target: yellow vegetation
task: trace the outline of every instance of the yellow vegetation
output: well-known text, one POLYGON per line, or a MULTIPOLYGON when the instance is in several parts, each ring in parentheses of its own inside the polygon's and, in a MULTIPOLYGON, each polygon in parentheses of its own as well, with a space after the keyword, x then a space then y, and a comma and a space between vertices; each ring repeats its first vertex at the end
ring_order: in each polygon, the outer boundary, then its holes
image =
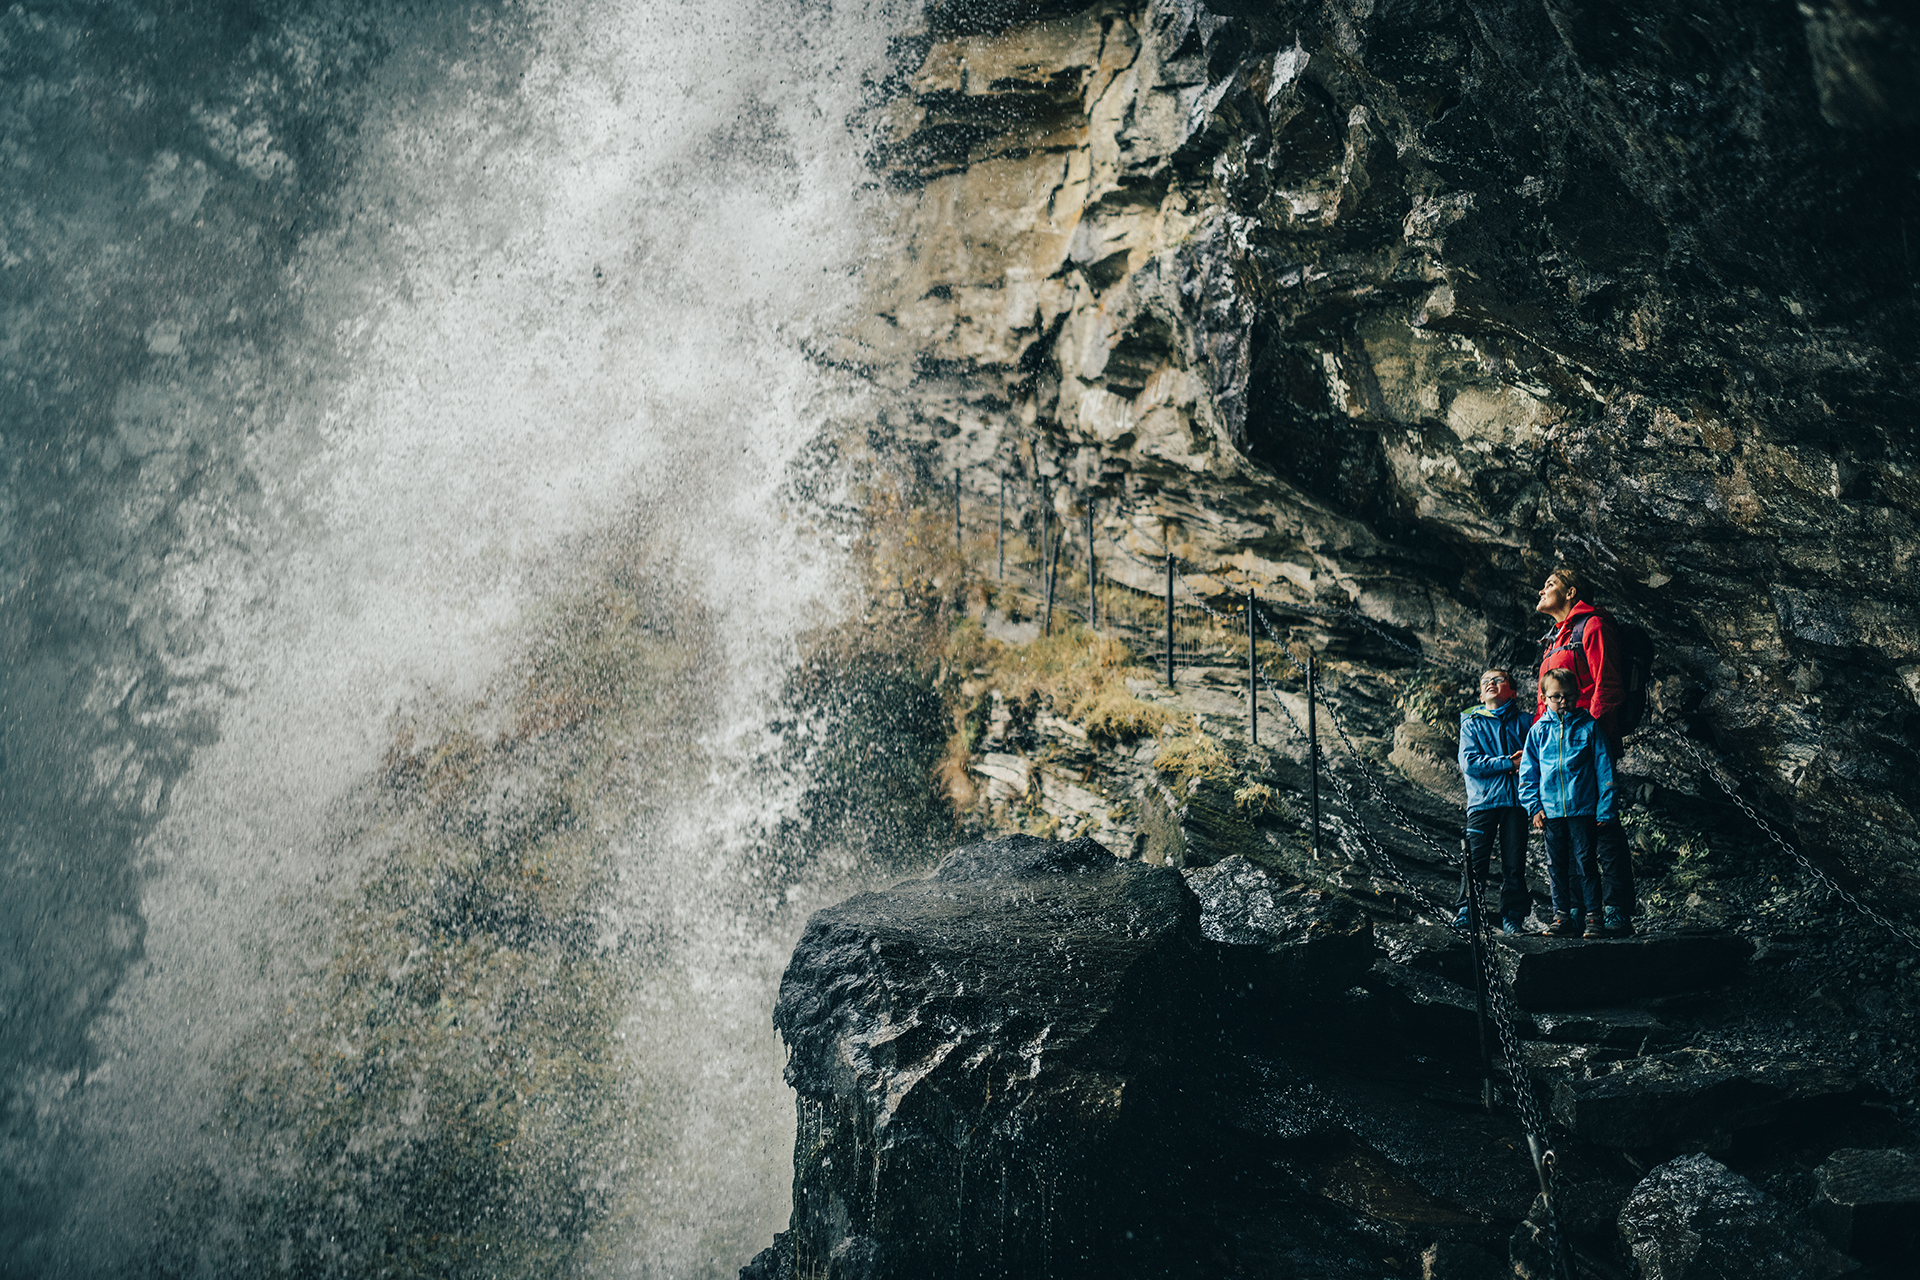
POLYGON ((1185 778, 1231 778, 1234 773, 1233 763, 1221 743, 1196 725, 1187 724, 1180 730, 1164 738, 1154 761, 1154 768, 1163 773, 1185 778))

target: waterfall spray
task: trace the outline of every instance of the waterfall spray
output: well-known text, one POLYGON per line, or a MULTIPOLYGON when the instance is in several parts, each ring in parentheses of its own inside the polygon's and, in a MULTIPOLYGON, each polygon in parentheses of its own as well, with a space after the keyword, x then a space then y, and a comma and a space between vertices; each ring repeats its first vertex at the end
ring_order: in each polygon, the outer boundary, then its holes
POLYGON ((845 606, 840 556, 788 485, 809 448, 859 393, 806 354, 848 303, 870 235, 860 201, 859 86, 894 23, 879 7, 491 3, 419 13, 316 0, 256 17, 135 4, 93 21, 7 17, 7 137, 22 177, 7 197, 9 385, 5 787, 9 976, 0 1187, 18 1211, 0 1231, 13 1275, 257 1271, 373 1251, 419 1273, 538 1271, 566 1260, 624 1275, 727 1275, 783 1220, 791 1126, 765 1011, 785 948, 818 887, 790 876, 767 898, 753 838, 800 782, 756 773, 800 632, 845 606))

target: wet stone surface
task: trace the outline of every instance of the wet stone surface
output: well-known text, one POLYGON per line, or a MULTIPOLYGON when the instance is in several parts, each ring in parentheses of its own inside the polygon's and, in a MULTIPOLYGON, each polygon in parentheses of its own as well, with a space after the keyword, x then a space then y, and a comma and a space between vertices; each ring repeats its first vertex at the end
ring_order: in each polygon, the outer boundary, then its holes
POLYGON ((1894 1267, 1912 1265, 1920 1245, 1920 1149, 1844 1149, 1836 1151, 1815 1172, 1812 1217, 1834 1245, 1866 1259, 1882 1261, 1894 1267))
POLYGON ((1560 1071, 1550 1071, 1553 1118, 1583 1139, 1616 1148, 1651 1148, 1688 1142, 1713 1142, 1736 1130, 1772 1123, 1786 1110, 1858 1101, 1861 1083, 1833 1064, 1745 1054, 1720 1054, 1690 1049, 1611 1062, 1566 1063, 1560 1071))
POLYGON ((1660 1166, 1635 1188, 1619 1218, 1642 1280, 1704 1280, 1738 1276, 1754 1280, 1812 1280, 1856 1270, 1858 1265, 1838 1253, 1778 1201, 1709 1156, 1697 1153, 1660 1166))
MULTIPOLYGON (((930 876, 817 914, 788 971, 778 1015, 800 1101, 795 1213, 787 1235, 755 1263, 754 1277, 1054 1276, 1221 1277, 1479 1275, 1548 1275, 1546 1218, 1496 1036, 1481 1039, 1470 944, 1448 927, 1398 916, 1392 900, 1233 856, 1185 872, 1113 858, 1090 840, 1059 844, 1018 837, 956 851, 930 876)), ((1726 934, 1661 931, 1625 945, 1527 938, 1492 943, 1553 1007, 1570 990, 1598 991, 1606 1001, 1522 1015, 1526 1077, 1545 1108, 1557 1172, 1558 1221, 1584 1276, 1610 1280, 1658 1265, 1671 1275, 1840 1273, 1844 1245, 1886 1275, 1884 1211, 1905 1212, 1905 1165, 1875 1145, 1911 1141, 1904 1108, 1852 1057, 1783 1048, 1781 1011, 1766 973, 1748 973, 1749 942, 1726 934), (1661 972, 1659 959, 1690 966, 1683 981, 1661 972)))

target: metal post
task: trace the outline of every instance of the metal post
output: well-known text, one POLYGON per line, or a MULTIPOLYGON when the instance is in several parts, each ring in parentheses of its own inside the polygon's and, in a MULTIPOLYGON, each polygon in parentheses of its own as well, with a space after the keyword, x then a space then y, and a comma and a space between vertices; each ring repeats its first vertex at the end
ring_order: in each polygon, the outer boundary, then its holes
POLYGON ((1310 647, 1307 654, 1307 734, 1309 742, 1310 796, 1312 831, 1312 852, 1316 862, 1320 856, 1319 754, 1316 717, 1316 694, 1315 661, 1310 647))
POLYGON ((1089 597, 1089 626, 1094 629, 1098 628, 1096 573, 1096 559, 1094 549, 1094 498, 1089 490, 1086 500, 1087 569, 1089 597))
POLYGON ((1169 551, 1166 557, 1166 637, 1165 654, 1166 682, 1171 689, 1175 684, 1174 667, 1174 555, 1169 551))
POLYGON ((1258 674, 1256 656, 1256 641, 1255 596, 1251 586, 1247 592, 1246 606, 1247 638, 1249 647, 1248 668, 1248 693, 1249 741, 1251 745, 1258 745, 1258 718, 1257 695, 1258 674))
POLYGON ((1051 635, 1051 625, 1060 548, 1065 536, 1064 521, 1062 528, 1053 534, 1051 552, 1047 557, 1045 568, 1045 597, 1043 635, 1051 635))
POLYGON ((1004 472, 999 475, 998 508, 996 534, 997 572, 998 580, 1005 581, 1005 540, 1004 538, 1006 482, 1004 472))
POLYGON ((1470 842, 1462 837, 1462 882, 1468 903, 1470 936, 1474 957, 1475 988, 1479 1046, 1483 1072, 1483 1105, 1488 1112, 1492 1112, 1494 1089, 1492 1058, 1488 1035, 1488 1002, 1485 978, 1485 939, 1482 928, 1481 887, 1475 877, 1470 842))

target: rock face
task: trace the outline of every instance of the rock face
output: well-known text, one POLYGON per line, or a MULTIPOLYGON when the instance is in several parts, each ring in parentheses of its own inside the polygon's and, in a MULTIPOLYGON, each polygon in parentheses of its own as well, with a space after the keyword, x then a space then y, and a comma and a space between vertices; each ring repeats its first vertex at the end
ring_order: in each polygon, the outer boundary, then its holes
MULTIPOLYGON (((1914 435, 1916 116, 1898 87, 1915 78, 1917 30, 1891 8, 1820 0, 1796 7, 1732 0, 1680 12, 1645 0, 1575 9, 1525 0, 1274 6, 1233 0, 934 5, 901 41, 898 75, 880 88, 873 164, 898 194, 898 245, 873 269, 871 310, 840 353, 890 389, 886 425, 958 469, 985 510, 1001 475, 1047 480, 1063 514, 1092 499, 1102 573, 1153 591, 1164 548, 1268 599, 1359 613, 1450 661, 1532 663, 1532 587, 1562 557, 1590 574, 1602 600, 1655 634, 1658 718, 1719 750, 1798 840, 1903 894, 1920 886, 1920 629, 1908 588, 1920 556, 1920 443, 1914 435)), ((1661 785, 1697 790, 1698 771, 1682 757, 1661 785)), ((1414 768, 1433 752, 1411 739, 1401 748, 1414 768)))
POLYGON ((1706 1280, 1710 1277, 1742 1277, 1746 1280, 1809 1280, 1857 1269, 1857 1265, 1836 1254, 1817 1235, 1792 1219, 1778 1201, 1707 1155, 1681 1157, 1653 1170, 1634 1191, 1621 1213, 1621 1230, 1628 1237, 1642 1280, 1706 1280))
POLYGON ((795 1207, 785 1245, 799 1274, 954 1277, 1088 1273, 1128 1227, 1155 1215, 1143 1191, 1154 1183, 1181 1090, 1202 1052, 1189 984, 1202 950, 1198 908, 1175 871, 1117 860, 1090 839, 1063 844, 1016 836, 954 852, 927 879, 852 899, 813 917, 783 981, 774 1021, 792 1051, 787 1077, 800 1096, 795 1207))
MULTIPOLYGON (((793 956, 775 1013, 799 1106, 790 1228, 744 1272, 752 1280, 946 1276, 1167 1278, 1549 1274, 1547 1222, 1508 1081, 1497 1079, 1489 1107, 1468 944, 1450 929, 1400 920, 1390 900, 1301 882, 1241 854, 1185 871, 1115 858, 1096 843, 1015 836, 954 851, 929 876, 816 913, 793 956)), ((1547 1106, 1560 1228, 1588 1275, 1832 1275, 1850 1264, 1828 1241, 1890 1257, 1913 1193, 1910 1163, 1912 1097, 1891 1097, 1859 1065, 1791 1053, 1778 1022, 1759 1022, 1774 995, 1728 973, 1680 1001, 1613 984, 1605 1004, 1520 1016, 1528 1083, 1547 1106)), ((1623 944, 1522 939, 1523 954, 1580 953, 1596 963, 1623 944)), ((1564 961, 1546 977, 1577 986, 1592 969, 1564 961)))

